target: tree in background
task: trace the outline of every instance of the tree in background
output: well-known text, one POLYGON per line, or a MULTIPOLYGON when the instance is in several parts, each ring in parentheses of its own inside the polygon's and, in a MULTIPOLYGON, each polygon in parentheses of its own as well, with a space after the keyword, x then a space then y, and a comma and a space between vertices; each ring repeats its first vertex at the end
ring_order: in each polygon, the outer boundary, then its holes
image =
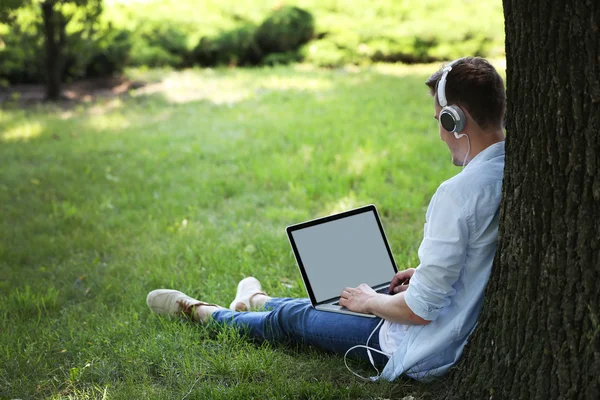
POLYGON ((46 96, 48 100, 58 100, 60 96, 60 87, 65 68, 65 51, 68 44, 68 35, 77 36, 93 30, 102 10, 102 0, 3 0, 0 4, 0 21, 11 23, 14 16, 12 12, 20 8, 29 8, 34 11, 38 21, 39 29, 44 38, 44 55, 46 82, 46 96), (67 25, 76 20, 79 25, 70 32, 67 31, 67 25))
POLYGON ((600 2, 590 0, 568 0, 548 3, 540 0, 504 0, 506 38, 508 114, 505 174, 498 249, 481 316, 476 332, 465 350, 465 356, 449 379, 445 398, 510 399, 600 399, 600 194, 600 2))

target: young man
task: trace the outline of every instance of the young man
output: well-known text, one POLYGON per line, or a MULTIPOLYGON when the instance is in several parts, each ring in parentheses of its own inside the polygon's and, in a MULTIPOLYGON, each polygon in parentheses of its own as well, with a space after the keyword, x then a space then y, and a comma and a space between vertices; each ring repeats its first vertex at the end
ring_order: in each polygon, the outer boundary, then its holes
POLYGON ((353 311, 371 313, 380 318, 373 319, 314 310, 307 299, 273 299, 262 291, 260 283, 254 278, 246 278, 239 283, 236 296, 229 309, 195 300, 180 292, 160 289, 148 293, 147 304, 156 313, 177 316, 183 313, 204 324, 211 319, 226 325, 242 328, 252 337, 275 342, 296 341, 344 354, 350 349, 358 347, 357 355, 367 358, 366 346, 375 350, 374 360, 385 367, 381 376, 391 381, 403 373, 420 380, 442 375, 458 361, 468 337, 474 330, 483 300, 484 290, 490 274, 496 246, 504 160, 504 137, 505 91, 502 79, 487 61, 480 58, 467 57, 455 61, 431 76, 426 83, 434 99, 435 118, 439 121, 440 138, 448 145, 454 165, 463 167, 462 172, 440 185, 427 210, 424 237, 418 252, 420 260, 419 267, 399 272, 393 278, 390 289, 392 296, 378 294, 365 284, 352 288, 344 288, 339 304, 353 311), (252 309, 265 309, 259 312, 246 312, 252 309))

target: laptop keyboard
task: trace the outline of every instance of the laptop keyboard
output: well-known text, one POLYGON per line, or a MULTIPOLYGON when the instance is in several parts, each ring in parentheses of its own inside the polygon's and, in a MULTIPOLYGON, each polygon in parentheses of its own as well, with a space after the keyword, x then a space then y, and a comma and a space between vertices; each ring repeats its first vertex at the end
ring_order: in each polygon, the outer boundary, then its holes
MULTIPOLYGON (((383 294, 389 294, 389 287, 386 286, 377 290, 376 289, 376 293, 383 294)), ((330 304, 334 305, 339 306, 339 301, 337 301, 335 302, 330 304)))

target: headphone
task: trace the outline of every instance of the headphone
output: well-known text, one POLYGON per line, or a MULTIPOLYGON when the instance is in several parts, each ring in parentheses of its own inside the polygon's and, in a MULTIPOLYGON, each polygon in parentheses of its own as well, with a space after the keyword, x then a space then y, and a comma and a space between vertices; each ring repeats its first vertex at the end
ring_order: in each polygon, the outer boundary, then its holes
POLYGON ((437 93, 439 103, 442 108, 439 115, 439 119, 440 123, 445 130, 449 132, 453 132, 455 137, 459 139, 467 134, 459 134, 465 128, 465 116, 463 111, 456 105, 448 105, 445 93, 445 88, 448 74, 452 69, 453 65, 463 59, 458 59, 453 61, 445 67, 443 68, 441 80, 439 81, 437 93))

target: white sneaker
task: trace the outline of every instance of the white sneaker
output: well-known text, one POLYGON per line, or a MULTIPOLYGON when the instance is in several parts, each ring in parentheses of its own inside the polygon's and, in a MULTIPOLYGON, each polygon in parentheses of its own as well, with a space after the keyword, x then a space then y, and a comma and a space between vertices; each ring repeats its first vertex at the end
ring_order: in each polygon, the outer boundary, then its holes
POLYGON ((178 317, 184 314, 190 317, 194 306, 207 304, 190 297, 179 291, 166 289, 158 289, 150 292, 147 296, 146 303, 153 312, 159 315, 166 315, 174 317, 178 317))
POLYGON ((261 294, 267 296, 267 295, 262 289, 260 282, 256 278, 252 277, 248 277, 239 282, 237 289, 236 296, 230 305, 230 310, 237 311, 251 311, 251 299, 256 295, 261 294))

